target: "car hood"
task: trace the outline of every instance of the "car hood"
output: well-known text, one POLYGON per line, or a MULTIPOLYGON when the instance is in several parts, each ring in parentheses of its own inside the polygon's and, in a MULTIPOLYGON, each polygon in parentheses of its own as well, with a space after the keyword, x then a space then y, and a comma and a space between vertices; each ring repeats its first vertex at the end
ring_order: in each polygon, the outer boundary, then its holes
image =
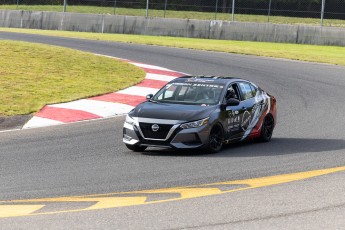
POLYGON ((162 103, 148 102, 144 102, 136 107, 131 115, 134 117, 145 118, 159 119, 176 120, 180 121, 180 122, 193 121, 205 118, 209 116, 218 106, 216 105, 211 106, 189 105, 178 104, 162 103))

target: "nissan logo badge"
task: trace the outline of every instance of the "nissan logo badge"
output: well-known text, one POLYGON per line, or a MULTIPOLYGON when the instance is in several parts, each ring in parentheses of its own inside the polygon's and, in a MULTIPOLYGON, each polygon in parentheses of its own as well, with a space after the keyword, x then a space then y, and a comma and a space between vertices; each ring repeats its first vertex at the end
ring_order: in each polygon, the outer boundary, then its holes
POLYGON ((157 131, 159 130, 159 125, 155 124, 154 123, 151 127, 152 131, 156 132, 157 131))

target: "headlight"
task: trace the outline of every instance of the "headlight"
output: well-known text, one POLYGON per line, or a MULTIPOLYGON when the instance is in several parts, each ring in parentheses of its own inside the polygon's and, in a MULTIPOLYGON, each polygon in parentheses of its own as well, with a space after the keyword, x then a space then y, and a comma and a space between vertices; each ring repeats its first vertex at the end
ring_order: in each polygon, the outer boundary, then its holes
POLYGON ((134 119, 127 114, 125 121, 125 123, 130 124, 128 125, 134 126, 136 122, 135 121, 134 119))
POLYGON ((183 129, 193 128, 200 127, 207 124, 209 120, 209 118, 206 118, 204 119, 192 122, 182 124, 180 127, 183 129))

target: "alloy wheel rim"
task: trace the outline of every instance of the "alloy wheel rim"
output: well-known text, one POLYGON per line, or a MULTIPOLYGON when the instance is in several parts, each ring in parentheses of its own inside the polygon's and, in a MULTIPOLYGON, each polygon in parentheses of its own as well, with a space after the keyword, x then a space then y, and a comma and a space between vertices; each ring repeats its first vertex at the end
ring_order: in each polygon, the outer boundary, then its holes
POLYGON ((212 130, 210 138, 210 145, 212 149, 216 150, 221 147, 222 143, 222 133, 220 128, 218 127, 213 130, 212 130))

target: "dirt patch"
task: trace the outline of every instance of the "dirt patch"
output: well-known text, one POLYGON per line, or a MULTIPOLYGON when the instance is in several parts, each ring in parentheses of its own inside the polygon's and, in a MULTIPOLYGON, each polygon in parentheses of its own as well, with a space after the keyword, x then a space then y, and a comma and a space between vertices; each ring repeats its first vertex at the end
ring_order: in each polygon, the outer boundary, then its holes
POLYGON ((10 116, 8 117, 4 116, 0 116, 0 130, 21 129, 19 128, 22 128, 24 124, 32 118, 32 115, 19 115, 15 116, 10 116))

